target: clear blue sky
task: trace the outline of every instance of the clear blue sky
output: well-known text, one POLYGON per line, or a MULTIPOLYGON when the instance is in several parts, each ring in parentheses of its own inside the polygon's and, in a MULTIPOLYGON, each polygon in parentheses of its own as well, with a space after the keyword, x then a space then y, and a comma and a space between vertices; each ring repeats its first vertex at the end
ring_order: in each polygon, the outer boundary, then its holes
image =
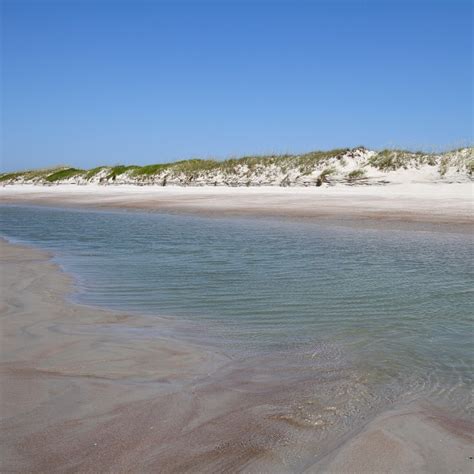
POLYGON ((87 168, 102 164, 163 162, 192 157, 215 157, 268 152, 293 152, 349 146, 422 148, 430 150, 461 146, 472 142, 472 41, 473 3, 461 0, 296 1, 186 2, 89 0, 35 1, 2 1, 2 87, 3 113, 2 168, 6 170, 64 164, 87 168))

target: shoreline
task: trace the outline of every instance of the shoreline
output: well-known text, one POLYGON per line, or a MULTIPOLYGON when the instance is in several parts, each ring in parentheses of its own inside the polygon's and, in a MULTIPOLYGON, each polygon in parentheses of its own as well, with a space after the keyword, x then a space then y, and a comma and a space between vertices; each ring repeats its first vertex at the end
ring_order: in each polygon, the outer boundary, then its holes
MULTIPOLYGON (((472 447, 472 425, 449 417, 433 407, 419 404, 386 410, 359 422, 354 428, 331 438, 322 438, 320 425, 307 423, 291 411, 291 406, 302 404, 309 388, 307 374, 296 377, 290 363, 283 372, 275 359, 230 360, 223 354, 172 337, 160 328, 173 327, 172 321, 128 315, 70 303, 63 298, 72 291, 72 278, 60 270, 47 252, 0 241, 2 272, 1 343, 2 471, 21 470, 125 472, 138 467, 143 471, 178 472, 233 470, 268 472, 339 472, 352 465, 352 472, 375 471, 383 467, 397 472, 411 470, 430 472, 443 466, 455 472, 470 472, 469 451, 472 447)), ((335 387, 354 383, 342 369, 340 376, 328 386, 330 396, 335 387)))
POLYGON ((323 188, 291 188, 271 187, 249 188, 200 187, 195 188, 121 185, 112 186, 90 185, 81 186, 73 185, 42 186, 28 185, 8 185, 0 188, 0 204, 35 205, 103 209, 117 209, 202 215, 208 217, 243 217, 296 219, 328 224, 382 228, 450 232, 472 232, 474 223, 473 198, 474 185, 470 183, 446 184, 405 184, 395 185, 323 188))

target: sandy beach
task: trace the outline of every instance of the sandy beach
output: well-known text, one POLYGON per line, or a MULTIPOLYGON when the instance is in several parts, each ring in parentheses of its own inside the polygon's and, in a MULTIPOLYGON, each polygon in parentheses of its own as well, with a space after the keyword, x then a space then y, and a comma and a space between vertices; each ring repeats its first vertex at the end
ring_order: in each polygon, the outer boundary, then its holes
POLYGON ((4 0, 1 5, 2 79, 0 169, 0 474, 241 474, 474 474, 474 152, 472 85, 473 2, 468 0, 214 1, 4 0))
POLYGON ((9 204, 17 203, 56 206, 79 206, 97 208, 141 209, 153 211, 194 213, 209 216, 245 216, 308 219, 323 222, 364 226, 382 226, 397 229, 408 227, 412 228, 450 231, 455 224, 457 231, 471 232, 473 221, 473 183, 443 184, 410 183, 381 186, 342 186, 318 188, 301 188, 264 187, 242 188, 220 187, 172 187, 119 185, 115 186, 87 185, 83 186, 71 185, 44 186, 26 185, 13 185, 0 187, 0 203, 9 204))
MULTIPOLYGON (((1 399, 1 472, 10 472, 294 472, 470 472, 472 468, 472 426, 422 402, 375 413, 349 431, 328 435, 317 423, 307 424, 293 408, 304 405, 309 381, 315 373, 295 372, 286 358, 284 366, 273 360, 232 360, 224 353, 180 339, 179 334, 188 331, 172 319, 143 317, 110 312, 69 302, 66 297, 73 291, 73 281, 54 264, 45 252, 1 242, 1 399)), ((337 388, 354 385, 348 374, 343 371, 321 388, 330 401, 337 388)))

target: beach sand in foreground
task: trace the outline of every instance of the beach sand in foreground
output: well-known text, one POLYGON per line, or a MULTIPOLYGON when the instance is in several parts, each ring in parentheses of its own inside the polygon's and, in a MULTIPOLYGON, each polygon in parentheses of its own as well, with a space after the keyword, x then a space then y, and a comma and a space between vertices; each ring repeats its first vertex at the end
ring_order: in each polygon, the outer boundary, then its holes
MULTIPOLYGON (((227 472, 231 471, 264 472, 472 472, 472 426, 423 403, 390 409, 339 437, 322 440, 319 427, 305 425, 287 413, 292 402, 298 404, 308 382, 303 375, 295 379, 290 366, 287 372, 267 361, 233 361, 224 354, 173 337, 173 319, 141 317, 110 312, 71 303, 65 299, 72 290, 72 279, 58 269, 47 253, 0 241, 1 287, 1 465, 1 472, 227 472)), ((343 374, 331 383, 351 383, 343 374)))
POLYGON ((217 217, 224 216, 293 218, 340 224, 388 228, 451 231, 456 224, 456 231, 471 232, 474 221, 473 208, 473 183, 443 184, 410 183, 381 186, 353 186, 297 188, 267 187, 234 188, 230 187, 172 187, 119 185, 115 186, 87 185, 83 186, 71 185, 46 186, 24 185, 5 186, 0 188, 0 204, 25 204, 103 208, 139 209, 153 211, 191 213, 217 217))

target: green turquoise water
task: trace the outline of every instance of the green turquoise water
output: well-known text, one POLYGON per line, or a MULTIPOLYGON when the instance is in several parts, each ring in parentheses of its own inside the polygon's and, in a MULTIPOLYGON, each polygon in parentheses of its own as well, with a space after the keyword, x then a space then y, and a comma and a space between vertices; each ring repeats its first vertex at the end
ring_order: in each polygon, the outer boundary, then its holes
POLYGON ((366 230, 288 221, 246 219, 215 219, 140 212, 110 212, 32 207, 1 206, 1 235, 12 241, 30 244, 54 252, 56 261, 76 277, 77 290, 73 298, 81 303, 155 316, 163 315, 190 322, 208 343, 219 345, 236 354, 252 354, 299 350, 317 354, 326 351, 326 356, 313 358, 315 366, 323 359, 325 366, 344 364, 363 375, 375 389, 392 397, 426 397, 464 414, 468 412, 472 401, 473 338, 472 237, 466 234, 383 230, 366 230))

